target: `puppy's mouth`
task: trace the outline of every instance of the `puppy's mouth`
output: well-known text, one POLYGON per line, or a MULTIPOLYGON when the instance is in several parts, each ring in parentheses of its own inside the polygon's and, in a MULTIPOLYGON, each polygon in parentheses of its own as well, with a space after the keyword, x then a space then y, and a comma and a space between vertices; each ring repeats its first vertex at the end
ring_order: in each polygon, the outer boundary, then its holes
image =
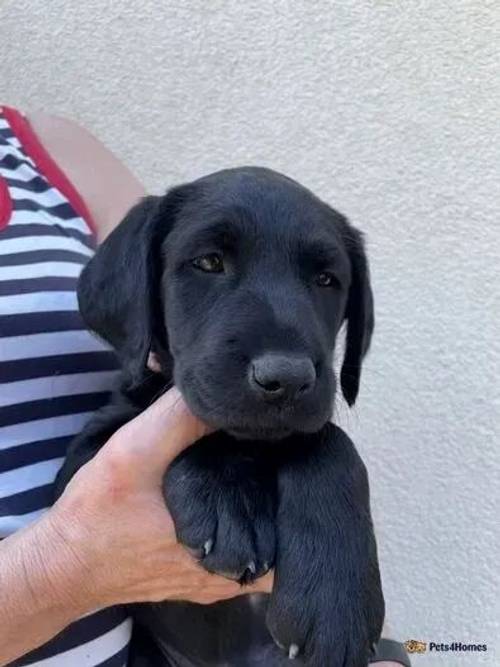
POLYGON ((199 397, 193 396, 193 392, 188 392, 183 394, 193 413, 216 430, 221 430, 240 440, 263 440, 274 441, 283 439, 302 429, 292 427, 288 420, 277 419, 275 415, 267 415, 264 421, 262 412, 251 421, 249 413, 241 414, 226 410, 222 411, 215 409, 199 397))
POLYGON ((282 440, 295 433, 313 433, 321 429, 330 417, 328 410, 306 410, 292 403, 279 407, 271 405, 263 405, 251 408, 242 401, 242 406, 216 405, 203 390, 194 383, 189 382, 185 383, 177 381, 187 403, 194 414, 215 429, 223 431, 240 440, 253 440, 276 441, 282 440))

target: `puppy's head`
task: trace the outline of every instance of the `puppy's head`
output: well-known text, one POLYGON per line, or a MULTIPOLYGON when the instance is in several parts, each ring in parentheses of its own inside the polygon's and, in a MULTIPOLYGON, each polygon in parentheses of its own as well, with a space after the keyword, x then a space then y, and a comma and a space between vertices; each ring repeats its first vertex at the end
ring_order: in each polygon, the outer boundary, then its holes
POLYGON ((333 359, 336 336, 345 319, 347 323, 346 346, 341 375, 342 392, 351 406, 358 393, 362 359, 368 349, 373 328, 373 306, 367 263, 360 234, 344 218, 293 180, 264 168, 242 168, 222 171, 172 190, 163 197, 151 197, 136 205, 96 253, 82 274, 79 287, 80 308, 88 325, 117 349, 131 384, 142 382, 149 354, 153 351, 165 376, 173 376, 193 412, 208 423, 242 438, 280 439, 293 432, 314 432, 330 418, 335 390, 333 359))

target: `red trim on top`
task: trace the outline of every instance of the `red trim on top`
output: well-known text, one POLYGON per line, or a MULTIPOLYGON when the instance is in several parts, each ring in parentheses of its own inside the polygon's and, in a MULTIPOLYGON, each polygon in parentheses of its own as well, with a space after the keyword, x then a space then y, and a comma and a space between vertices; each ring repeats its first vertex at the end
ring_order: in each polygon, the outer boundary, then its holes
POLYGON ((5 227, 6 227, 10 219, 12 211, 12 202, 7 185, 0 174, 0 231, 5 227))
POLYGON ((88 208, 83 199, 61 168, 54 161, 40 141, 28 121, 19 111, 3 105, 1 109, 11 128, 26 152, 50 183, 58 189, 67 199, 78 215, 86 222, 93 233, 97 234, 97 228, 88 208))

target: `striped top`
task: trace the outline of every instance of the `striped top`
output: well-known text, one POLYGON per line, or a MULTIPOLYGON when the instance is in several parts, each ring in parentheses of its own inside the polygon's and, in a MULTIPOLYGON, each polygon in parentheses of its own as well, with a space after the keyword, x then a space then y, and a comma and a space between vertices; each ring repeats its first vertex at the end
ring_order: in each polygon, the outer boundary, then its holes
MULTIPOLYGON (((76 283, 81 269, 94 251, 94 238, 89 214, 81 198, 41 145, 26 119, 12 108, 0 107, 0 539, 35 520, 50 506, 55 476, 62 463, 68 444, 98 407, 106 402, 117 377, 117 365, 113 353, 85 329, 77 308, 76 283)), ((121 608, 112 608, 88 615, 71 625, 52 641, 12 664, 45 667, 121 667, 126 664, 132 623, 121 608)))

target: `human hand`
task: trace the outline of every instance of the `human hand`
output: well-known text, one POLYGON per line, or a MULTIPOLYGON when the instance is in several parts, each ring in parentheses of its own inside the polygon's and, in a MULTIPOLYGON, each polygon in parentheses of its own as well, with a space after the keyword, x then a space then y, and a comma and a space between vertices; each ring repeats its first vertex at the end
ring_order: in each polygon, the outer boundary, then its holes
MULTIPOLYGON (((185 600, 206 604, 251 592, 270 592, 273 575, 267 575, 252 585, 242 588, 238 583, 206 572, 176 540, 174 525, 165 505, 161 488, 164 471, 181 451, 208 432, 208 428, 190 413, 178 390, 174 388, 160 398, 143 413, 117 431, 92 460, 78 471, 59 500, 45 518, 56 541, 68 556, 58 559, 58 568, 63 567, 66 560, 83 575, 76 590, 67 592, 67 596, 77 596, 87 608, 140 601, 185 600)), ((74 577, 67 580, 74 586, 74 577)))

